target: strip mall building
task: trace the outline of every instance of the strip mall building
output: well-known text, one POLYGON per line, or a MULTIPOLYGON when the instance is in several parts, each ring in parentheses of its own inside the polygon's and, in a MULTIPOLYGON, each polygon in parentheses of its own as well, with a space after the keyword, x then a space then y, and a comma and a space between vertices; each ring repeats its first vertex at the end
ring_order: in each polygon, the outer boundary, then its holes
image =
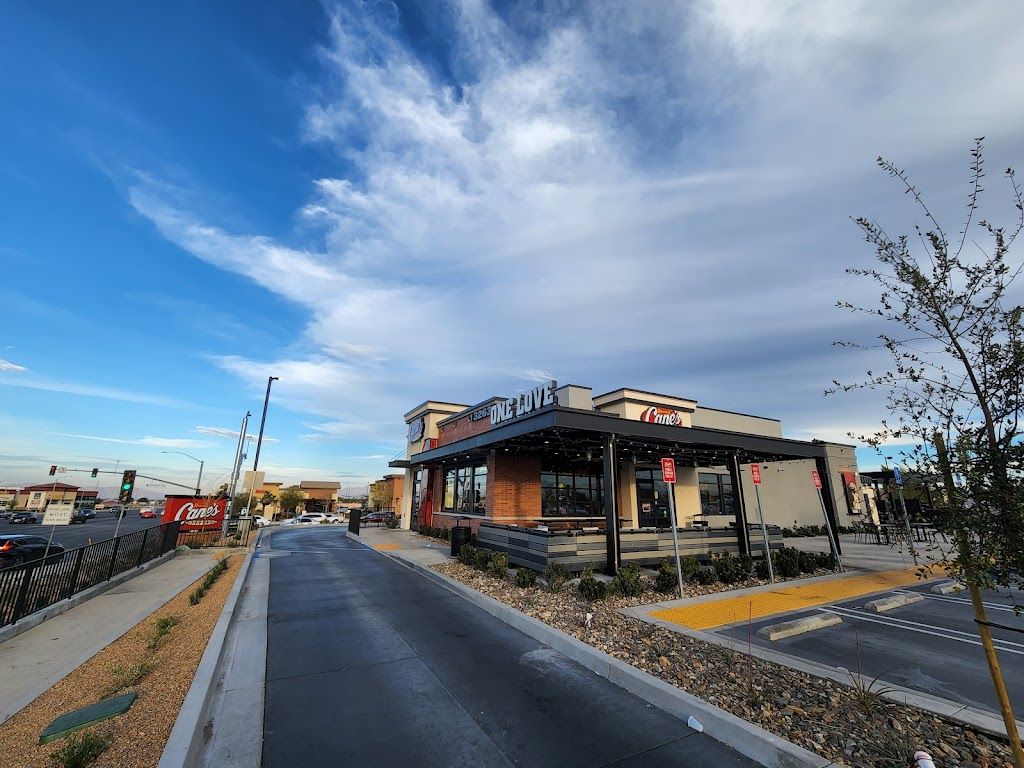
POLYGON ((510 399, 492 398, 473 406, 428 400, 405 414, 408 436, 406 459, 390 463, 407 471, 401 513, 401 527, 470 525, 475 528, 482 522, 532 527, 613 525, 613 529, 669 528, 669 485, 662 480, 661 459, 671 457, 676 467, 674 501, 679 527, 733 528, 741 551, 749 551, 748 524, 759 524, 759 506, 766 523, 782 527, 823 523, 827 514, 831 527, 852 525, 863 515, 854 446, 783 438, 780 421, 698 406, 694 400, 623 388, 595 397, 591 389, 575 385, 559 386, 553 381, 510 399))

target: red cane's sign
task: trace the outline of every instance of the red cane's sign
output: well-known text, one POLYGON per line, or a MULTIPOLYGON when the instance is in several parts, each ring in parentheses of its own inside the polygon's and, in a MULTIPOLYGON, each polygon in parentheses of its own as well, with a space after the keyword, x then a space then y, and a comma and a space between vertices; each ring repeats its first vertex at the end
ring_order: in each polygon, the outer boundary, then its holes
POLYGON ((216 499, 181 497, 167 497, 162 522, 181 521, 180 531, 194 530, 208 530, 221 528, 226 509, 227 499, 216 499))
POLYGON ((676 426, 684 426, 684 421, 678 412, 674 410, 660 407, 651 406, 642 413, 640 420, 644 422, 676 426))

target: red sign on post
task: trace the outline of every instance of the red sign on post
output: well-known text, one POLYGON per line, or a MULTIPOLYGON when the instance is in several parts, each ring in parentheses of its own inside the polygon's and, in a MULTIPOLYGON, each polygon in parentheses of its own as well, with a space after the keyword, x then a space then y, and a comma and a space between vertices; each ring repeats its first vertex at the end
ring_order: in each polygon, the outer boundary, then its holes
POLYGON ((823 487, 817 470, 812 468, 811 472, 813 480, 815 487, 819 489, 823 487))
POLYGON ((667 483, 675 483, 676 481, 675 467, 674 460, 670 458, 661 458, 661 464, 663 477, 663 481, 667 483))
POLYGON ((754 484, 761 484, 761 478, 759 466, 758 464, 751 464, 751 474, 752 480, 754 484))

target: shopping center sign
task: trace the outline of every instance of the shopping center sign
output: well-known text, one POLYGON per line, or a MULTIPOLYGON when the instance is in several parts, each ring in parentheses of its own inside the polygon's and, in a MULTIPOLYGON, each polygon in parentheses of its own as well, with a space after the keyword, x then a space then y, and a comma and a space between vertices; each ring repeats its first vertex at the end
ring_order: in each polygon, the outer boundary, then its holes
POLYGON ((491 406, 490 411, 490 420, 492 425, 498 425, 533 412, 539 409, 555 403, 555 392, 558 383, 554 380, 550 380, 547 384, 540 385, 516 398, 509 399, 491 406))

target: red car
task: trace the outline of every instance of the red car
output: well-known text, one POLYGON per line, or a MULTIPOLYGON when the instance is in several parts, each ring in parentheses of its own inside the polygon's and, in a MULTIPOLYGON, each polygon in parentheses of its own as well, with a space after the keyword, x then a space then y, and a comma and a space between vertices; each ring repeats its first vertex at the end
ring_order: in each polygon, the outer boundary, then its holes
POLYGON ((140 511, 140 518, 156 518, 155 510, 146 508, 140 511))

